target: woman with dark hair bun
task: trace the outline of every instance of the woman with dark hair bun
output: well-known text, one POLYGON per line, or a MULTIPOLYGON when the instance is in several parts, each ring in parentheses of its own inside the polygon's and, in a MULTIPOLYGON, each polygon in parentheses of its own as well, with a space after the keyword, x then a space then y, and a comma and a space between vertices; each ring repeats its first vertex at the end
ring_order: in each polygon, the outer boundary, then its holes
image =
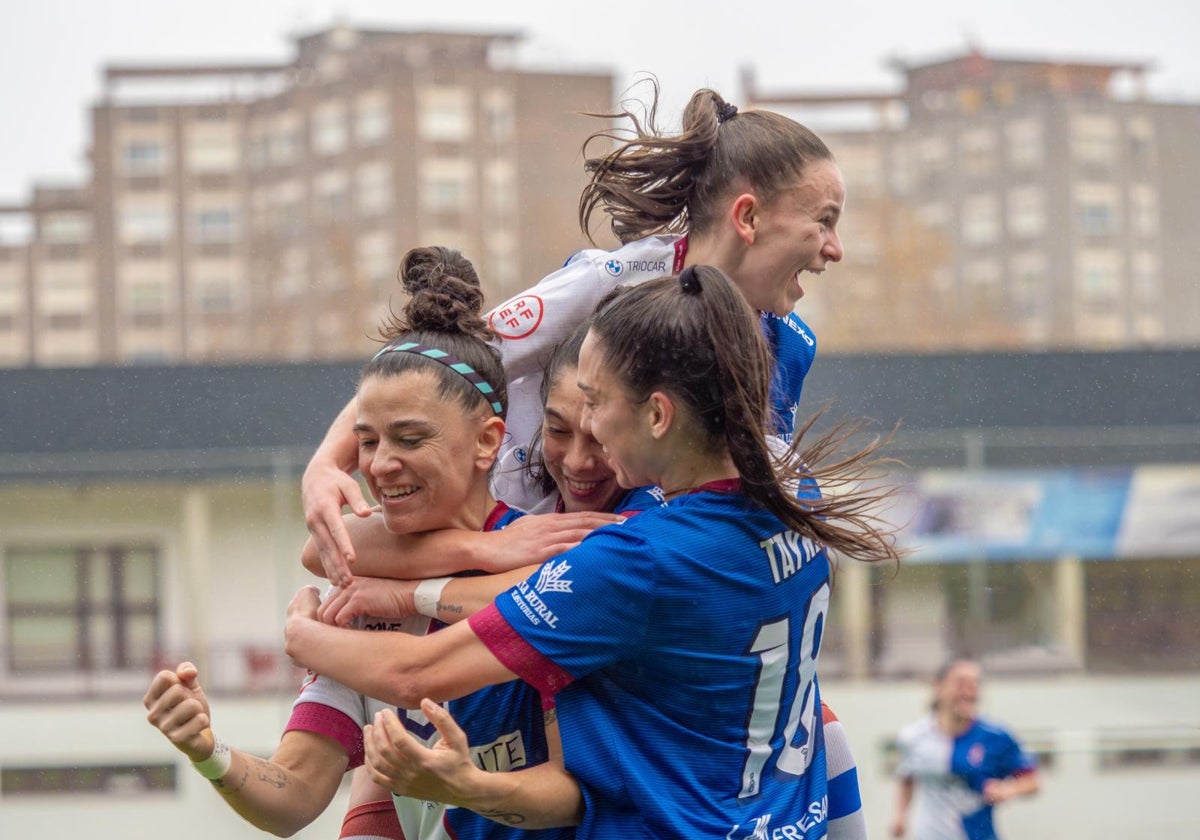
MULTIPOLYGON (((507 390, 498 352, 486 341, 492 336, 481 313, 482 297, 473 266, 455 250, 434 247, 413 250, 405 256, 400 273, 411 297, 401 314, 393 316, 382 330, 386 343, 363 368, 355 399, 356 464, 379 508, 363 524, 364 532, 375 528, 387 542, 389 559, 401 576, 462 570, 459 556, 411 559, 412 540, 423 532, 495 532, 520 519, 521 513, 493 498, 488 480, 505 433, 507 390)), ((312 822, 329 805, 346 771, 363 763, 362 729, 385 704, 362 694, 324 672, 314 672, 304 684, 276 751, 266 760, 229 747, 213 734, 210 708, 195 666, 186 662, 156 675, 144 699, 149 721, 186 755, 232 809, 261 829, 287 837, 312 822)), ((524 683, 514 682, 462 696, 448 706, 462 722, 483 766, 500 771, 537 765, 550 760, 557 733, 547 723, 539 695, 524 683)), ((432 802, 393 797, 357 774, 342 837, 431 838, 527 838, 525 832, 497 824, 462 808, 446 813, 432 802)), ((406 633, 372 632, 367 635, 423 635, 431 629, 431 619, 420 615, 403 620, 361 616, 353 626, 406 633)), ((429 745, 439 737, 427 718, 418 711, 403 713, 405 729, 429 745)), ((563 840, 574 832, 551 830, 532 837, 563 840)))
POLYGON ((400 792, 425 796, 531 827, 579 822, 578 837, 823 837, 828 829, 828 788, 817 665, 831 582, 827 548, 863 562, 897 560, 890 532, 873 517, 889 490, 863 490, 878 466, 877 443, 846 456, 840 454, 851 430, 839 427, 806 446, 799 435, 783 458, 775 460, 767 437, 771 356, 754 311, 719 269, 693 267, 625 291, 596 314, 580 352, 578 379, 585 398, 583 427, 603 446, 621 485, 661 487, 666 504, 594 533, 467 620, 420 639, 348 630, 320 622, 315 588, 304 588, 292 600, 284 636, 292 660, 406 709, 419 706, 444 735, 432 750, 409 736, 391 711, 382 711, 364 736, 373 778, 400 792), (509 774, 483 773, 471 759, 471 740, 435 702, 519 678, 555 699, 566 770, 552 762, 509 774))

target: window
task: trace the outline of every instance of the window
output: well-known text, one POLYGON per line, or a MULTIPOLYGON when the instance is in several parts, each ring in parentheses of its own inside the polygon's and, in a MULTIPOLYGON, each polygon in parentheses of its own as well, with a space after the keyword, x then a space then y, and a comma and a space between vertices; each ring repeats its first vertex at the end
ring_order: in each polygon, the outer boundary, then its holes
POLYGON ((122 209, 120 223, 121 240, 127 244, 160 243, 169 238, 172 219, 166 203, 130 204, 122 209))
POLYGON ((162 143, 156 140, 140 140, 127 143, 122 149, 122 160, 124 171, 129 176, 156 175, 162 174, 165 168, 166 160, 165 150, 162 143))
POLYGON ((965 198, 962 208, 962 235, 965 242, 971 245, 986 245, 994 242, 999 238, 1000 226, 998 202, 993 195, 977 195, 965 198))
POLYGON ((206 126, 202 128, 193 128, 189 135, 187 149, 187 162, 190 170, 199 173, 220 173, 229 172, 237 168, 240 152, 237 136, 232 126, 206 126))
POLYGON ((204 208, 197 210, 194 214, 193 234, 196 242, 205 243, 225 243, 232 242, 236 237, 236 224, 234 212, 227 208, 204 208))
POLYGON ((346 221, 349 202, 348 193, 348 177, 344 171, 331 171, 320 174, 315 181, 315 199, 314 203, 317 217, 328 222, 346 221))
POLYGON ((345 109, 341 102, 326 102, 316 108, 313 115, 312 140, 313 147, 317 154, 329 155, 338 153, 347 146, 347 129, 345 109))
POLYGON ((1048 286, 1046 260, 1041 253, 1020 253, 1012 257, 1011 268, 1012 279, 1011 290, 1014 307, 1018 315, 1028 317, 1037 313, 1039 301, 1041 297, 1041 289, 1048 286))
POLYGON ((474 128, 472 117, 470 92, 466 88, 449 87, 425 88, 418 95, 418 132, 422 139, 435 142, 463 142, 471 138, 474 128))
POLYGON ((992 173, 995 167, 995 137, 990 129, 983 128, 964 132, 961 137, 959 145, 965 171, 970 175, 983 176, 992 173))
POLYGON ((1158 254, 1151 252, 1139 252, 1134 254, 1131 262, 1132 272, 1132 291, 1134 299, 1138 302, 1144 304, 1158 303, 1162 296, 1162 286, 1158 254))
POLYGON ((1022 119, 1008 124, 1005 128, 1005 133, 1009 162, 1016 168, 1034 168, 1043 161, 1045 153, 1042 124, 1032 119, 1022 119))
POLYGON ((1116 121, 1111 116, 1076 114, 1071 121, 1071 147, 1073 156, 1080 162, 1107 165, 1115 161, 1117 151, 1118 127, 1116 121))
POLYGON ((48 215, 41 220, 40 232, 42 241, 53 244, 74 244, 86 242, 91 238, 91 217, 89 213, 78 211, 57 213, 48 215))
POLYGON ((1008 225, 1010 234, 1015 237, 1025 238, 1039 236, 1046 230, 1045 195, 1039 186, 1023 186, 1010 190, 1008 196, 1008 225))
POLYGON ((271 164, 277 166, 291 163, 298 159, 300 152, 300 137, 298 119, 290 114, 277 119, 270 132, 267 142, 267 158, 271 164))
POLYGON ((394 280, 396 272, 396 263, 393 251, 392 239, 387 233, 376 232, 360 237, 357 244, 357 260, 363 274, 372 282, 380 286, 385 286, 394 280))
POLYGON ((378 162, 362 165, 356 173, 356 197, 359 213, 363 215, 376 215, 387 211, 391 208, 393 189, 391 166, 386 162, 378 162))
POLYGON ((1114 303, 1120 290, 1120 258, 1116 251, 1097 251, 1085 251, 1079 258, 1076 273, 1076 292, 1082 303, 1114 303))
POLYGON ((198 279, 196 283, 196 297, 199 308, 202 313, 212 315, 227 314, 233 311, 235 302, 234 297, 233 277, 229 274, 220 275, 204 276, 198 279))
POLYGON ((92 672, 150 668, 159 645, 158 554, 152 547, 128 545, 83 545, 79 546, 9 548, 6 555, 5 596, 9 643, 7 661, 9 673, 92 672))
POLYGON ((355 112, 356 116, 355 129, 356 141, 362 145, 370 145, 382 142, 387 138, 391 130, 391 122, 387 94, 382 91, 373 91, 360 95, 357 101, 355 112))
POLYGON ((426 212, 455 215, 465 212, 469 199, 470 164, 465 161, 442 160, 430 162, 421 168, 421 208, 426 212))
POLYGON ((1119 210, 1118 195, 1115 185, 1098 183, 1079 184, 1075 190, 1075 204, 1078 228, 1083 235, 1093 237, 1104 237, 1114 235, 1118 230, 1118 214, 1119 210))
POLYGON ((509 91, 501 89, 489 90, 483 98, 482 107, 484 124, 488 139, 494 144, 502 144, 511 141, 515 135, 515 120, 513 98, 509 91))
POLYGON ((1130 191, 1130 224, 1132 232, 1137 236, 1146 237, 1153 237, 1158 234, 1159 226, 1158 199, 1156 191, 1148 185, 1134 185, 1130 191))

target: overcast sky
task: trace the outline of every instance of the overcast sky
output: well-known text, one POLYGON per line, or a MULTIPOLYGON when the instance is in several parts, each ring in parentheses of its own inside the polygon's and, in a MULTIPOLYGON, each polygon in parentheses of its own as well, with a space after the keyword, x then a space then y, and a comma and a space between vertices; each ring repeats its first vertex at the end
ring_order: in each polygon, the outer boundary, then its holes
POLYGON ((983 4, 964 0, 910 0, 904 3, 872 3, 859 0, 758 0, 597 0, 585 4, 566 0, 454 0, 442 4, 397 0, 342 0, 336 3, 293 0, 103 0, 91 4, 68 0, 8 1, 0 15, 0 113, 6 115, 0 133, 0 204, 25 201, 32 183, 78 179, 84 176, 89 104, 98 94, 104 64, 149 61, 287 60, 292 55, 290 35, 314 31, 339 20, 358 26, 515 31, 524 37, 519 59, 529 66, 612 70, 622 85, 643 71, 656 74, 664 87, 669 121, 695 87, 711 86, 737 101, 739 68, 752 67, 760 87, 769 90, 868 86, 893 89, 899 80, 887 67, 887 59, 923 60, 958 52, 972 42, 993 53, 1152 63, 1150 90, 1163 97, 1200 103, 1200 4, 1192 0, 1140 0, 1112 16, 1095 0, 1006 0, 983 4))

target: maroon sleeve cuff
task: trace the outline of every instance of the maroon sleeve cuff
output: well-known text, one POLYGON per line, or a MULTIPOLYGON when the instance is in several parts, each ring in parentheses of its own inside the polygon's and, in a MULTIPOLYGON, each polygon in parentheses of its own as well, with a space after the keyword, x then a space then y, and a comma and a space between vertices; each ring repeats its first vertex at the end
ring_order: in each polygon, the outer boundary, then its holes
POLYGON ((516 633, 493 603, 468 618, 470 627, 499 662, 541 693, 544 699, 552 696, 574 681, 574 677, 538 651, 516 633))
POLYGON ((297 704, 293 709, 291 716, 285 728, 285 732, 294 730, 311 732, 332 738, 340 743, 345 750, 349 759, 348 770, 363 765, 365 758, 363 735, 362 731, 352 719, 341 711, 319 703, 307 702, 297 704))

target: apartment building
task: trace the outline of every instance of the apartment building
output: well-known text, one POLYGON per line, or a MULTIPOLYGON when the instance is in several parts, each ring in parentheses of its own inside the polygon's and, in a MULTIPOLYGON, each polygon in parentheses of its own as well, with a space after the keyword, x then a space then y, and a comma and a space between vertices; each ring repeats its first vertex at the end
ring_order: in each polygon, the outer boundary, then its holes
POLYGON ((419 244, 443 244, 461 249, 479 268, 489 301, 498 301, 551 271, 583 243, 573 213, 584 178, 579 148, 587 134, 603 125, 580 114, 611 108, 613 80, 609 72, 545 73, 517 69, 510 58, 516 35, 365 30, 340 26, 295 39, 295 58, 285 63, 106 67, 104 93, 92 109, 91 182, 78 188, 36 189, 28 206, 0 208, 0 215, 25 217, 30 234, 24 241, 0 242, 0 366, 75 365, 359 357, 369 349, 374 328, 400 296, 395 270, 404 251, 419 244))
POLYGON ((1145 93, 1146 64, 998 57, 974 50, 944 60, 894 65, 904 82, 897 91, 764 92, 747 83, 754 103, 793 112, 827 140, 844 169, 849 195, 844 232, 848 259, 818 283, 804 305, 826 347, 935 349, 948 347, 1105 348, 1194 345, 1200 338, 1200 244, 1188 221, 1200 217, 1200 104, 1152 101, 1145 93))

